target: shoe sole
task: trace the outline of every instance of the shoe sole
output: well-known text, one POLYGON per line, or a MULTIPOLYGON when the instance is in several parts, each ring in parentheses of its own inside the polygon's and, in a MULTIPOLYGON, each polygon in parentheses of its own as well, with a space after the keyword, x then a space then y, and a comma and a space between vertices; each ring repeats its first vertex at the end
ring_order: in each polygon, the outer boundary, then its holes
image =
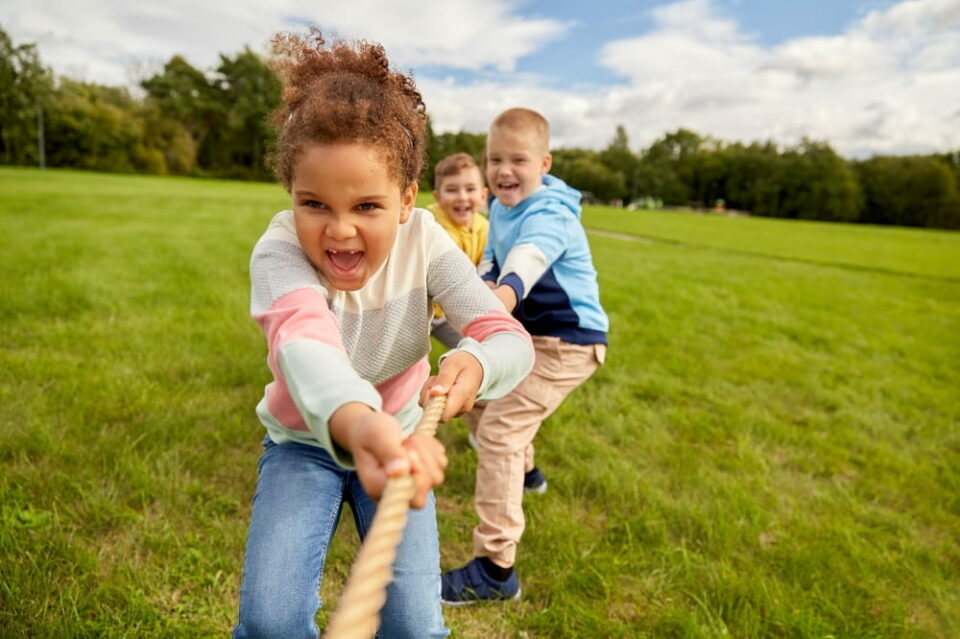
POLYGON ((517 594, 507 599, 478 599, 462 601, 448 601, 441 598, 441 604, 446 606, 455 607, 463 607, 483 603, 504 603, 520 600, 522 590, 518 588, 517 594))
POLYGON ((547 483, 545 480, 543 483, 535 487, 524 487, 524 494, 535 494, 539 495, 544 494, 547 490, 547 483))

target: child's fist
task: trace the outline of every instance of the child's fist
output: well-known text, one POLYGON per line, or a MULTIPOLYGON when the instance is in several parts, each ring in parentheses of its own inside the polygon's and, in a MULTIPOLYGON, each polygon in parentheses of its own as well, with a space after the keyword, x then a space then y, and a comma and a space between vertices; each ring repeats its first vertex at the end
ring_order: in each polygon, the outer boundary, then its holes
POLYGON ((472 355, 462 350, 446 356, 440 364, 438 374, 427 379, 421 392, 420 405, 425 405, 431 396, 437 394, 446 394, 446 405, 439 421, 446 421, 456 416, 470 411, 473 407, 483 376, 483 369, 478 360, 472 355))

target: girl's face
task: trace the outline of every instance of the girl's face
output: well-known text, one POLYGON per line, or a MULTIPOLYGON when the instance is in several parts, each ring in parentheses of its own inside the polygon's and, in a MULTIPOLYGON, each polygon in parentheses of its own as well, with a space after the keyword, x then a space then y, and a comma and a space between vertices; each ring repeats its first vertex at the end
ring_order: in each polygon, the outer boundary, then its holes
POLYGON ((333 144, 316 144, 308 148, 295 166, 291 183, 291 193, 295 224, 301 246, 310 259, 334 288, 346 291, 358 290, 363 287, 385 262, 393 246, 399 225, 409 220, 418 190, 416 182, 404 189, 390 175, 380 150, 365 143, 337 143, 333 144))

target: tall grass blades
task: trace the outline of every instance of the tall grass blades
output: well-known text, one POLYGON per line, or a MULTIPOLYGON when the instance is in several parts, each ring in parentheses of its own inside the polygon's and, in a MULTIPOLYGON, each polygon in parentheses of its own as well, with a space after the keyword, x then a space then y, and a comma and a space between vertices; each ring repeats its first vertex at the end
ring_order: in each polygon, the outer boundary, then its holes
MULTIPOLYGON (((585 226, 622 235, 590 235, 603 299, 612 321, 607 364, 544 423, 537 440, 537 461, 550 481, 550 492, 526 501, 527 526, 517 565, 525 596, 519 603, 446 610, 448 624, 460 637, 957 637, 960 633, 960 239, 957 233, 591 208, 584 213, 585 226)), ((268 380, 264 340, 248 314, 248 259, 253 243, 288 196, 276 185, 1 168, 0 178, 0 615, 2 637, 225 637, 234 623, 243 549, 262 433, 253 410, 268 380)), ((439 431, 451 457, 447 481, 437 492, 444 569, 470 559, 475 458, 459 419, 439 431)), ((327 562, 320 624, 334 608, 358 544, 346 516, 327 562)))

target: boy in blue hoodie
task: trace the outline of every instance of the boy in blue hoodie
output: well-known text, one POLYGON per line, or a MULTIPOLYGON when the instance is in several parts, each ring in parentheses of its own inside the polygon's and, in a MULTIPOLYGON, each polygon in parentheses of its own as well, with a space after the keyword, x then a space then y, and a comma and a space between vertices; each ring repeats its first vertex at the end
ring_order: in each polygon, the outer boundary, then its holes
POLYGON ((491 204, 489 241, 478 271, 497 296, 531 334, 537 356, 532 373, 511 393, 465 416, 475 440, 478 456, 474 504, 480 521, 474 532, 474 559, 461 568, 443 574, 441 600, 447 605, 466 605, 485 600, 517 599, 520 595, 520 583, 514 568, 517 547, 525 525, 522 507, 523 492, 544 492, 547 482, 533 463, 533 440, 543 420, 553 413, 565 397, 604 363, 608 319, 600 304, 598 285, 589 245, 580 220, 580 193, 549 173, 553 161, 549 149, 549 125, 543 116, 529 109, 513 108, 502 113, 491 123, 486 150, 487 182, 495 198, 491 204))

